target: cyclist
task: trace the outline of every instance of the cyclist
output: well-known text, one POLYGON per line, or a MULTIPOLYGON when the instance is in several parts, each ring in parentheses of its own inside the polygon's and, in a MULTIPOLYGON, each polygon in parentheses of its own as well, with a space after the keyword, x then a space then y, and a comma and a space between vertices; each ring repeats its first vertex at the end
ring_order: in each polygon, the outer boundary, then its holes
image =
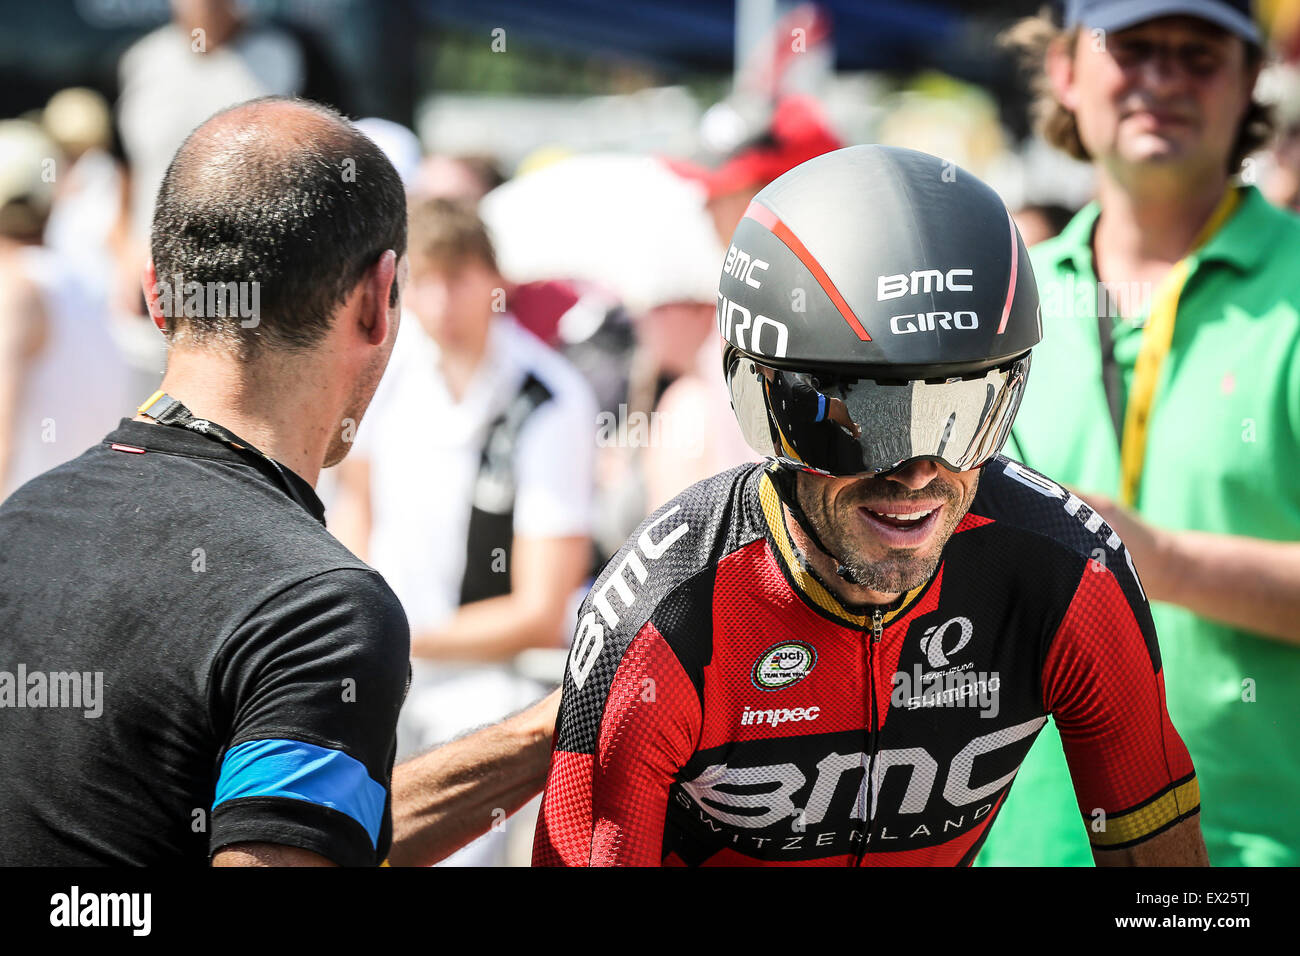
POLYGON ((602 571, 579 612, 533 858, 541 865, 665 864, 967 865, 973 860, 1035 736, 1053 714, 1070 763, 1082 817, 1098 864, 1204 864, 1197 783, 1190 757, 1167 716, 1158 648, 1146 600, 1121 541, 1090 508, 1048 479, 998 455, 1016 413, 1041 329, 1034 279, 1023 244, 999 198, 976 178, 932 156, 903 149, 863 145, 826 154, 797 167, 757 194, 733 236, 720 284, 718 315, 732 405, 748 442, 772 461, 736 468, 695 485, 650 516, 602 571))

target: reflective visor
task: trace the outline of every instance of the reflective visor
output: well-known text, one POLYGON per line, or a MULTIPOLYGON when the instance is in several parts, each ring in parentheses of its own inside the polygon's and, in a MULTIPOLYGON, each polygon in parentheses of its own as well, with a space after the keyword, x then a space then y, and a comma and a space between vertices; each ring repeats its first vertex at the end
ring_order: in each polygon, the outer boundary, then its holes
POLYGON ((895 381, 851 377, 825 372, 796 372, 765 367, 733 349, 727 351, 726 370, 733 405, 745 439, 758 453, 834 476, 888 472, 916 458, 934 460, 957 472, 979 466, 997 454, 1007 438, 1022 397, 1030 362, 1028 353, 1004 365, 969 376, 945 380, 895 381))

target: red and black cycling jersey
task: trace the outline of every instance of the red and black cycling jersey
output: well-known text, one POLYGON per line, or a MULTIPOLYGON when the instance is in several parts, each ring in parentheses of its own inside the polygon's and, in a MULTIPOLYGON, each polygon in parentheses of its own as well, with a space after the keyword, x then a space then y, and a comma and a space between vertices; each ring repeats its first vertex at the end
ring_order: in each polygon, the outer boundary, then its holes
POLYGON ((1145 596, 1119 537, 1085 503, 1026 467, 999 457, 984 466, 973 505, 950 538, 933 578, 885 609, 845 606, 800 562, 775 483, 787 477, 765 465, 742 466, 697 484, 651 515, 603 569, 581 608, 565 678, 553 758, 533 851, 536 865, 968 865, 974 859, 1023 759, 1050 713, 1058 724, 1089 839, 1098 850, 1138 844, 1199 811, 1193 763, 1167 715, 1158 647, 1145 596))

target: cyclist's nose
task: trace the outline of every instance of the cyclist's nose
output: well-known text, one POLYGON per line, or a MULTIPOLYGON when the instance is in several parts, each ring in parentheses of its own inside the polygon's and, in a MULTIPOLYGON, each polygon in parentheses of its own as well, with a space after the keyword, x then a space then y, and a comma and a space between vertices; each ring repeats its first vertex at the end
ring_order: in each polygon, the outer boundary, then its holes
POLYGON ((924 459, 911 462, 889 475, 888 480, 895 481, 912 490, 919 490, 925 487, 938 475, 939 465, 934 461, 924 459))

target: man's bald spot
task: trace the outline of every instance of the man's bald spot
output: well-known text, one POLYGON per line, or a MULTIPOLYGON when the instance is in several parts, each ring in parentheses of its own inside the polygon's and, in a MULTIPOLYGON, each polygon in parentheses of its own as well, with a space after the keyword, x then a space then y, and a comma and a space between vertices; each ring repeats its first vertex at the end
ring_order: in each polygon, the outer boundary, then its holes
MULTIPOLYGON (((384 252, 391 249, 400 260, 406 249, 406 196, 400 177, 380 148, 335 109, 309 101, 276 95, 235 105, 215 115, 192 132, 177 152, 160 186, 150 240, 157 275, 189 289, 211 290, 216 286, 257 293, 259 317, 256 322, 211 309, 172 316, 168 332, 182 331, 189 344, 234 343, 247 354, 266 348, 306 349, 318 344, 332 323, 333 313, 384 252)), ((396 304, 397 286, 390 289, 390 303, 396 304)))
POLYGON ((365 135, 329 112, 307 102, 281 99, 263 99, 240 104, 214 115, 194 130, 179 149, 173 161, 178 174, 173 181, 176 188, 191 192, 207 193, 214 198, 226 188, 245 191, 259 182, 275 181, 295 169, 301 153, 309 149, 318 153, 335 153, 342 159, 354 149, 357 138, 365 135))

